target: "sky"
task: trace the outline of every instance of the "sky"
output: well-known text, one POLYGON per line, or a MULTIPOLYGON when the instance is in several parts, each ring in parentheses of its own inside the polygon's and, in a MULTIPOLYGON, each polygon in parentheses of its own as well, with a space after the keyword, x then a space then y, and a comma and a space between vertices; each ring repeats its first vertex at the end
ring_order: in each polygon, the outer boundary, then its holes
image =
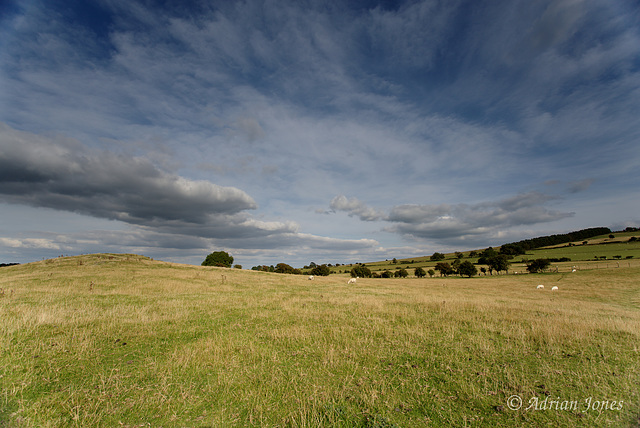
POLYGON ((172 0, 3 0, 0 9, 0 262, 29 262, 57 256, 107 252, 140 254, 167 261, 199 265, 211 251, 226 251, 245 268, 265 264, 354 263, 484 248, 533 237, 603 226, 617 230, 640 225, 640 6, 634 0, 422 0, 404 1, 292 0, 194 1, 172 0))

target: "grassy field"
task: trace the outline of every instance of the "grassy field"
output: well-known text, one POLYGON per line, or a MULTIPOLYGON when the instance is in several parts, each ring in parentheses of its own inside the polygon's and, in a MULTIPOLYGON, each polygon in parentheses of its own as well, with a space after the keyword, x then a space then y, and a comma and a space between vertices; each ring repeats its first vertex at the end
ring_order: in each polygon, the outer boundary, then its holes
POLYGON ((133 255, 94 255, 56 259, 0 269, 0 427, 114 426, 189 427, 281 426, 296 427, 368 427, 483 426, 623 427, 638 426, 640 411, 640 267, 586 270, 570 273, 464 278, 359 279, 356 285, 346 285, 346 277, 333 275, 309 281, 306 277, 164 263, 133 255))
MULTIPOLYGON (((533 260, 539 258, 549 258, 558 259, 566 257, 572 260, 568 262, 554 262, 550 269, 560 272, 572 271, 574 267, 581 269, 604 269, 616 267, 640 267, 640 231, 615 233, 614 238, 610 238, 606 235, 594 237, 586 240, 587 244, 583 244, 583 241, 554 247, 544 248, 528 251, 526 255, 516 256, 511 261, 510 273, 522 273, 526 271, 526 265, 522 259, 533 260), (636 237, 637 241, 629 242, 630 237, 636 237)), ((395 263, 391 260, 363 263, 373 272, 381 273, 386 270, 393 272, 398 269, 405 268, 411 276, 415 268, 420 267, 426 270, 434 268, 437 262, 430 260, 430 256, 424 256, 405 259, 398 259, 395 263)), ((332 273, 348 273, 354 265, 344 265, 331 267, 332 273)), ((468 260, 475 264, 479 257, 469 257, 470 251, 462 252, 463 260, 468 260)), ((458 257, 453 253, 447 253, 443 261, 451 264, 458 257)), ((479 253, 484 249, 480 249, 476 251, 479 253)))

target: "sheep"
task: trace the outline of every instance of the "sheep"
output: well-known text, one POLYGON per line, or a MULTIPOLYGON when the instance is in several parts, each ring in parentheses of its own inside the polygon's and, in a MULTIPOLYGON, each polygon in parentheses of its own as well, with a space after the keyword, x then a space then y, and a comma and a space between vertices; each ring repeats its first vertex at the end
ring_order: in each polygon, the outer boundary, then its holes
POLYGON ((544 289, 544 285, 540 284, 541 285, 537 285, 536 289, 544 289))
POLYGON ((356 278, 350 278, 347 283, 348 284, 355 284, 356 282, 356 278))
POLYGON ((314 276, 313 275, 309 276, 308 280, 309 279, 310 280, 314 280, 314 276))
POLYGON ((555 291, 559 289, 558 286, 553 286, 551 289, 551 291, 555 291))

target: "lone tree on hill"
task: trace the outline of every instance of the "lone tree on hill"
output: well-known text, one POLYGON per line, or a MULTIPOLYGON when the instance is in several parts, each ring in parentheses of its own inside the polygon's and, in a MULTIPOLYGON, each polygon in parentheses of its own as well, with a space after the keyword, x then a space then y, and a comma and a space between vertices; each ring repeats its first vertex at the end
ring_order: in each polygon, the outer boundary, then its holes
POLYGON ((225 267, 230 268, 233 263, 234 258, 226 252, 222 251, 218 251, 210 254, 204 260, 201 265, 204 266, 210 266, 225 267))

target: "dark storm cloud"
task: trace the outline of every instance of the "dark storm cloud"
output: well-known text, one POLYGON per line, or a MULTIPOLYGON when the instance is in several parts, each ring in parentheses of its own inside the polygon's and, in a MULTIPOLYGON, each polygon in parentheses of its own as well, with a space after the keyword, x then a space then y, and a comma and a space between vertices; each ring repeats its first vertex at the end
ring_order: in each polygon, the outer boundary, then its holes
POLYGON ((124 156, 105 151, 91 151, 72 141, 62 141, 15 130, 0 123, 0 198, 6 202, 82 213, 87 215, 141 225, 189 224, 196 225, 208 224, 213 217, 234 215, 242 211, 256 208, 256 202, 243 191, 232 187, 224 187, 205 181, 194 181, 161 170, 146 159, 124 156))

